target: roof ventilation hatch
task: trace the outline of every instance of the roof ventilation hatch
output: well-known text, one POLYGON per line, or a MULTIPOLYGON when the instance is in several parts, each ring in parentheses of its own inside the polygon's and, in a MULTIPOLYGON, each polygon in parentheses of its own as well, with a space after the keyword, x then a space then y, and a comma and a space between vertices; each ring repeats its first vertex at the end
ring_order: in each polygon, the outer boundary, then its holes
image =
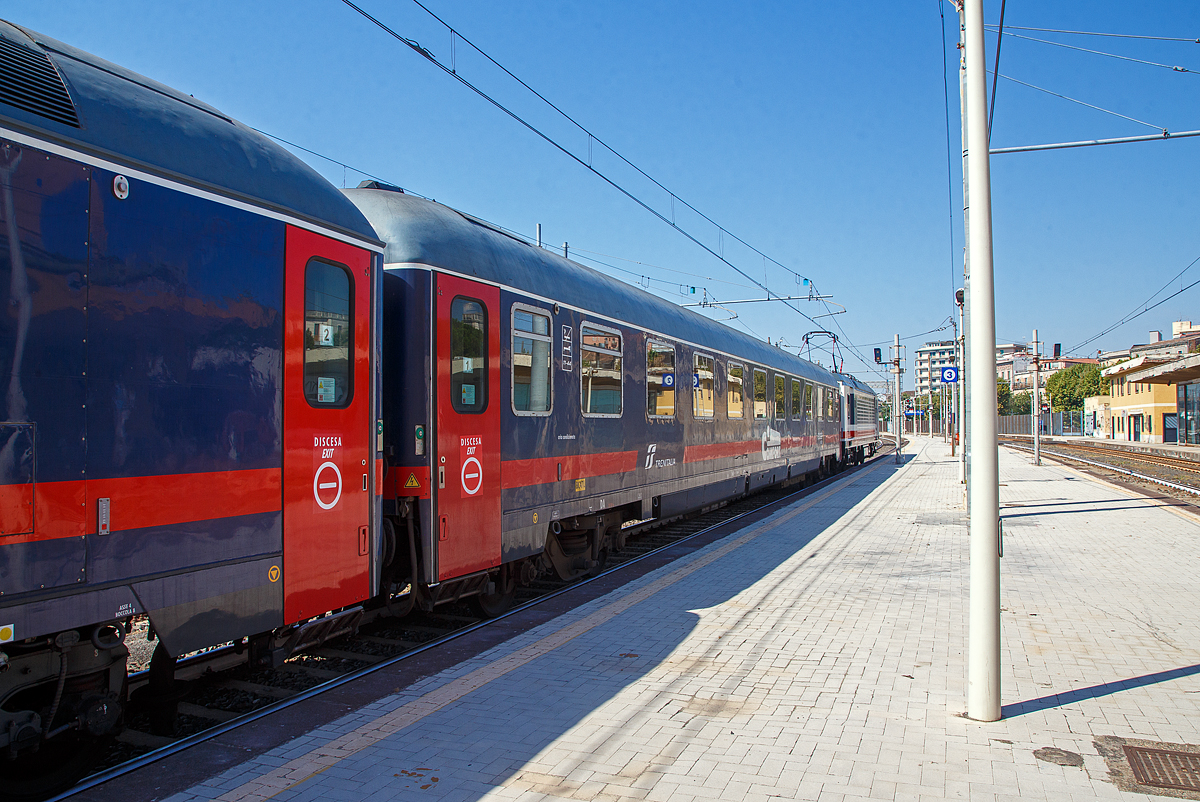
POLYGON ((47 54, 16 43, 0 36, 0 102, 75 128, 80 127, 77 113, 61 77, 47 54))

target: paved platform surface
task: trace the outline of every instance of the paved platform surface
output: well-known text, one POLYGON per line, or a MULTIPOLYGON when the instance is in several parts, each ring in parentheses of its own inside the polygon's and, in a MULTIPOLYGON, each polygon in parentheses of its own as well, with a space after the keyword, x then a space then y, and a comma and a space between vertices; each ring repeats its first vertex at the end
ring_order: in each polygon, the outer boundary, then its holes
POLYGON ((1023 454, 1000 450, 1005 549, 1003 563, 1003 721, 982 724, 965 719, 967 534, 956 464, 941 441, 916 438, 906 448, 906 465, 881 462, 730 536, 455 666, 423 679, 175 795, 172 800, 673 800, 1072 800, 1157 798, 1119 789, 1102 754, 1105 737, 1184 744, 1200 742, 1200 524, 1167 502, 1141 499, 1056 465, 1034 468, 1023 454))

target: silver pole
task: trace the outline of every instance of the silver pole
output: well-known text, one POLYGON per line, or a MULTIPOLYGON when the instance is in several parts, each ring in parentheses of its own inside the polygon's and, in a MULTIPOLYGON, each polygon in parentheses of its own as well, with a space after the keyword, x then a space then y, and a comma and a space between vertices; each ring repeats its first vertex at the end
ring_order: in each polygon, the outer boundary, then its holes
MULTIPOLYGON (((966 16, 961 0, 956 0, 960 27, 959 56, 960 121, 961 125, 963 197, 963 215, 965 234, 963 260, 963 286, 964 300, 960 307, 960 334, 962 338, 962 365, 960 375, 970 376, 973 368, 968 347, 970 338, 968 328, 970 317, 965 303, 970 294, 970 268, 971 258, 970 217, 968 213, 970 206, 970 171, 968 167, 968 127, 967 75, 965 51, 966 43, 966 16)), ((958 388, 961 407, 960 442, 961 453, 960 480, 964 487, 964 502, 970 514, 970 449, 972 445, 970 438, 970 426, 974 410, 971 396, 965 383, 958 388)), ((994 404, 984 406, 985 411, 994 404)))
POLYGON ((964 60, 967 72, 968 158, 971 192, 969 215, 970 224, 970 363, 972 367, 969 389, 974 413, 971 422, 972 474, 970 486, 970 547, 967 717, 982 721, 995 721, 1001 718, 1000 687, 1000 591, 998 471, 995 352, 995 309, 985 55, 982 0, 964 0, 965 24, 964 60))
POLYGON ((1033 332, 1033 359, 1034 373, 1031 410, 1033 425, 1033 437, 1035 465, 1040 466, 1040 363, 1040 344, 1038 340, 1038 332, 1035 328, 1033 332))
POLYGON ((959 371, 959 383, 956 389, 956 393, 958 405, 957 430, 959 434, 960 463, 959 482, 965 485, 967 481, 967 467, 965 434, 966 406, 965 400, 966 394, 963 388, 966 358, 965 352, 966 348, 965 344, 966 334, 963 325, 964 306, 959 304, 959 328, 956 340, 956 354, 961 346, 962 352, 962 359, 959 371))
POLYGON ((895 378, 893 409, 893 419, 895 423, 896 449, 895 461, 898 465, 901 461, 902 435, 901 431, 903 418, 903 412, 901 406, 901 392, 900 381, 902 369, 900 363, 900 337, 897 333, 894 338, 893 353, 893 371, 895 378))

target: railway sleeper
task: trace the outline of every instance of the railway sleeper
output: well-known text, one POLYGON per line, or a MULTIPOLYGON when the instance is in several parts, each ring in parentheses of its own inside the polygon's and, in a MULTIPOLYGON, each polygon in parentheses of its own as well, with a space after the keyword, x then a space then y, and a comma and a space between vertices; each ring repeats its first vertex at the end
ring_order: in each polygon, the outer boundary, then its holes
POLYGON ((249 662, 251 666, 274 668, 281 667, 289 657, 298 652, 315 647, 330 640, 355 633, 364 615, 362 606, 356 606, 274 632, 263 633, 249 639, 249 662))

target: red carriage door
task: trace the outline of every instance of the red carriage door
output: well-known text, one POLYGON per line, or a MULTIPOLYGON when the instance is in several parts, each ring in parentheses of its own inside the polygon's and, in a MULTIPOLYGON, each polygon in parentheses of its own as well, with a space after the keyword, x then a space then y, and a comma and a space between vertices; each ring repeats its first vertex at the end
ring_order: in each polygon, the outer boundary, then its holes
POLYGON ((369 594, 369 563, 370 485, 367 479, 372 461, 370 360, 371 260, 366 250, 289 226, 286 245, 284 360, 283 567, 285 621, 289 623, 364 600, 369 594))
POLYGON ((500 528, 500 391, 499 288, 438 274, 436 294, 436 456, 437 517, 435 533, 438 554, 437 579, 441 581, 500 565, 501 551, 500 528))

